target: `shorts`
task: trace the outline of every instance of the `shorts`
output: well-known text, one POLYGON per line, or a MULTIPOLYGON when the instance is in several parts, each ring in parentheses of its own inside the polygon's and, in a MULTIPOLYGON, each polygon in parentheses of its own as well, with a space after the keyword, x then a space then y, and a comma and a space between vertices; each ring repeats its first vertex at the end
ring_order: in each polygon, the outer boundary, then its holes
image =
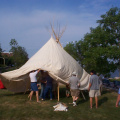
POLYGON ((71 89, 71 96, 79 97, 80 91, 79 89, 71 89))
POLYGON ((38 91, 37 82, 31 82, 31 90, 34 91, 38 91))
POLYGON ((100 90, 90 90, 89 93, 89 97, 95 97, 100 96, 100 90))

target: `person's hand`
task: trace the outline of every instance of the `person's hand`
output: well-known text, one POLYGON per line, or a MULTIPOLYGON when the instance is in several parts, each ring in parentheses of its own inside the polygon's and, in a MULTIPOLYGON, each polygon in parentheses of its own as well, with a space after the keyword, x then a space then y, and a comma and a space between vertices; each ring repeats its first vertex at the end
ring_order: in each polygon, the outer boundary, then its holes
POLYGON ((78 87, 80 87, 80 83, 78 83, 78 87))
POLYGON ((43 82, 46 84, 47 82, 48 81, 43 82))

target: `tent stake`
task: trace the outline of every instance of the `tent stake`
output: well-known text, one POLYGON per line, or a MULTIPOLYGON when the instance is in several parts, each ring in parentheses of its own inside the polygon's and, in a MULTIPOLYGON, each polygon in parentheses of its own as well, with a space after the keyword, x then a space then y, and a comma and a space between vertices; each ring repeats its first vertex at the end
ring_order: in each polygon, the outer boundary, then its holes
POLYGON ((58 103, 59 101, 59 81, 58 83, 58 103))
POLYGON ((84 99, 85 101, 86 99, 81 89, 80 91, 84 99))

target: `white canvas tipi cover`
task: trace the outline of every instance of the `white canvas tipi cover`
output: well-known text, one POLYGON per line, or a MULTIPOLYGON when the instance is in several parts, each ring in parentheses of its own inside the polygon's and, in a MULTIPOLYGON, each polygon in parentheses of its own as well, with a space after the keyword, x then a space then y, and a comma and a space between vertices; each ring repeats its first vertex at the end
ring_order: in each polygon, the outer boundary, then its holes
POLYGON ((80 80, 81 87, 79 88, 83 90, 88 88, 88 84, 90 75, 79 65, 77 61, 73 58, 57 43, 53 37, 51 37, 49 41, 34 55, 20 68, 19 69, 8 72, 3 73, 0 75, 2 79, 2 81, 6 88, 14 92, 24 92, 30 88, 30 82, 29 75, 30 71, 35 70, 40 68, 41 69, 49 72, 50 75, 56 80, 64 84, 66 84, 66 83, 73 72, 76 72, 78 77, 80 80))

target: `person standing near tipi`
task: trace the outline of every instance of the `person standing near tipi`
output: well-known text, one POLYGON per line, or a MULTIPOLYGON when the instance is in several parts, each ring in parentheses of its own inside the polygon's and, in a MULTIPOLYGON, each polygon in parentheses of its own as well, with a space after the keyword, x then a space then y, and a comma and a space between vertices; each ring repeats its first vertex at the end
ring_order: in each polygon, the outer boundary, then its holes
POLYGON ((29 96, 30 98, 31 101, 34 91, 36 92, 36 96, 37 102, 41 102, 39 100, 39 93, 37 84, 37 80, 36 75, 39 73, 40 69, 36 71, 34 69, 29 75, 31 83, 31 89, 33 91, 31 91, 29 96))
POLYGON ((71 78, 70 76, 68 84, 70 87, 71 95, 73 99, 73 106, 77 106, 76 101, 78 100, 80 91, 79 88, 80 87, 79 80, 77 77, 77 76, 76 72, 73 72, 71 78))
POLYGON ((96 108, 98 108, 98 96, 100 96, 100 91, 99 90, 100 86, 99 88, 100 83, 99 78, 96 74, 96 73, 93 69, 90 73, 91 75, 89 85, 88 92, 89 90, 90 103, 90 107, 92 110, 92 100, 94 96, 95 98, 96 108))

